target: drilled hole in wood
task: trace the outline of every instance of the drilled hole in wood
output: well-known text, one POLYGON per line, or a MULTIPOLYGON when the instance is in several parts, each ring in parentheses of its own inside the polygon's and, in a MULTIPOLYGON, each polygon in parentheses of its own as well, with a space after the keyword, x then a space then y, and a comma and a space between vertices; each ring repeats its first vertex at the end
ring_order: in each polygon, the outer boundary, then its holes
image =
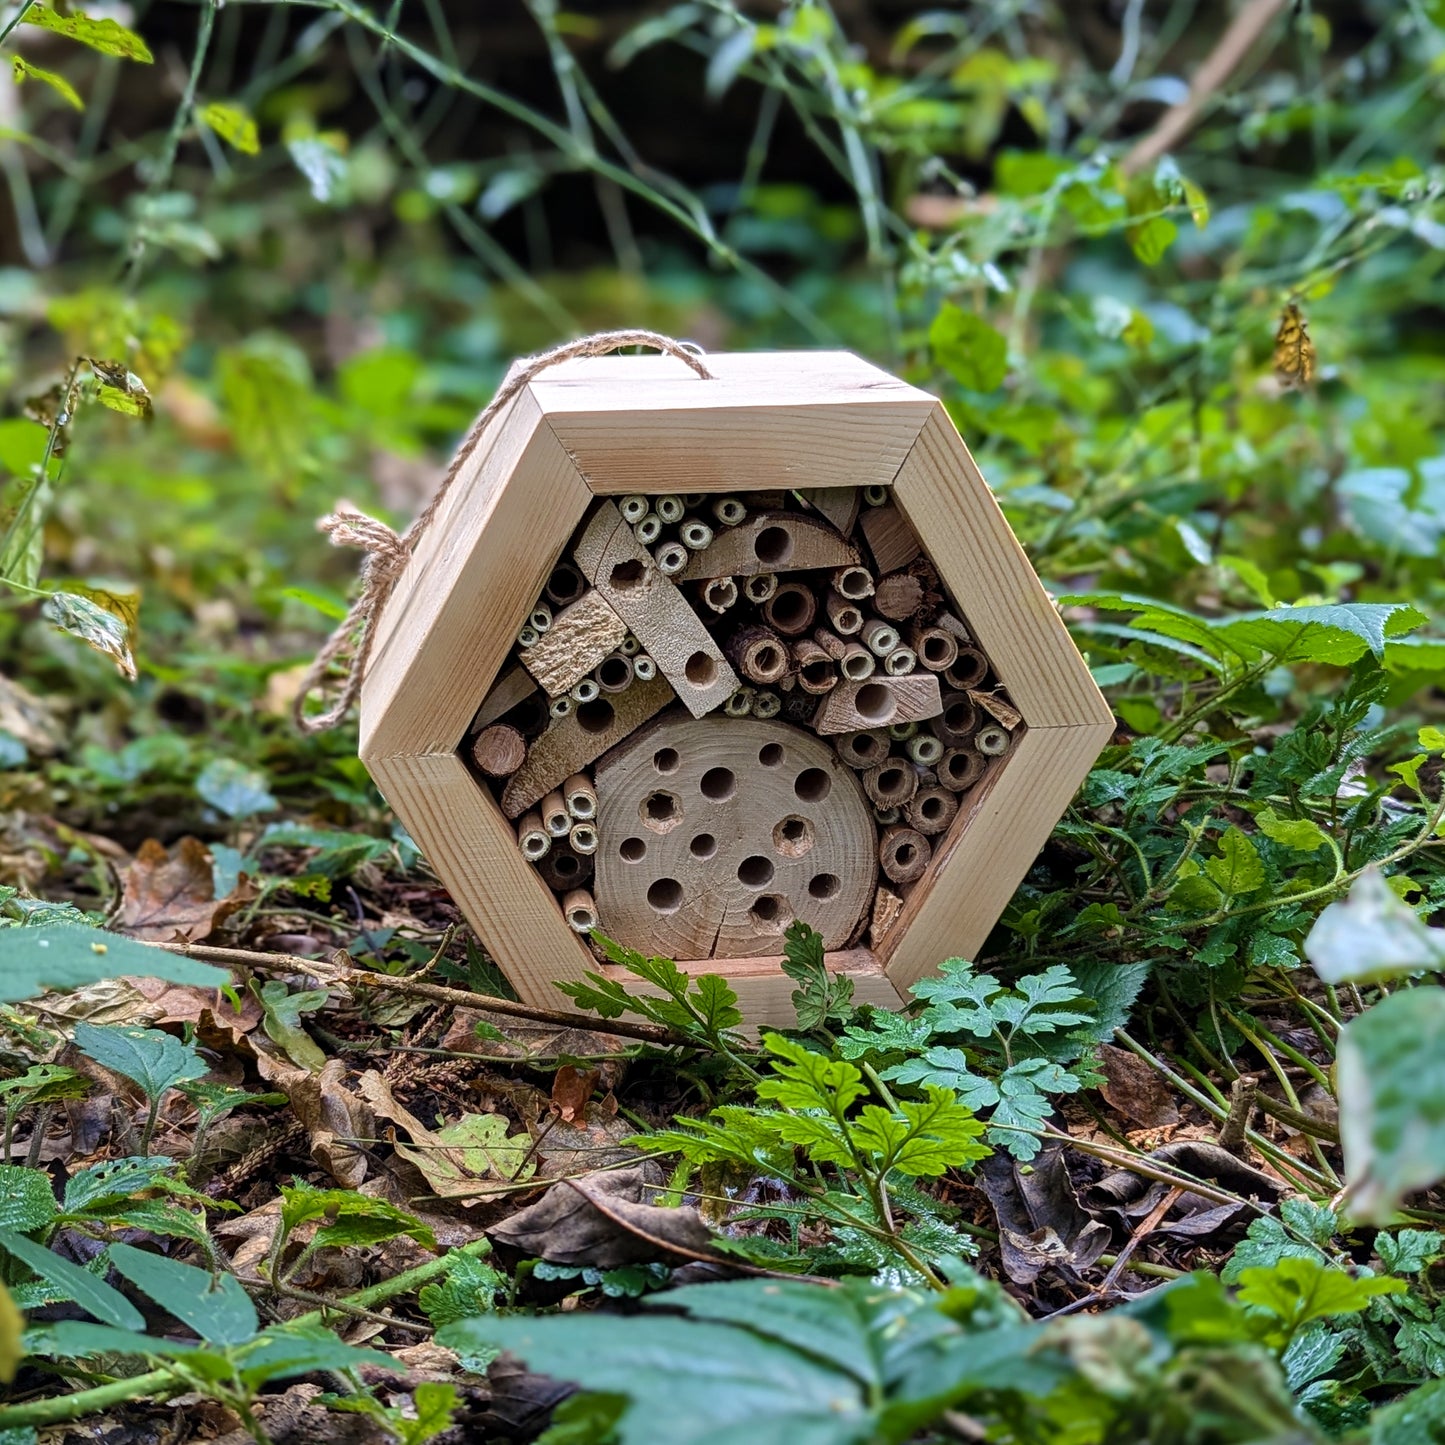
POLYGON ((776 851, 784 857, 795 858, 802 856, 813 847, 815 839, 813 826, 810 821, 798 815, 789 815, 780 821, 773 830, 773 840, 776 851))
POLYGON ((642 861, 646 854, 647 848, 646 841, 638 837, 628 837, 619 846, 619 856, 628 863, 636 863, 642 861))
POLYGON ((635 559, 629 559, 614 565, 610 575, 610 585, 615 590, 623 592, 635 589, 643 583, 646 575, 646 568, 642 561, 635 559))
POLYGON ((716 802, 726 800, 732 796, 736 789, 736 776, 730 768, 716 767, 705 771, 699 782, 699 788, 704 797, 716 802))
POLYGON ((684 675, 689 683, 702 689, 709 686, 717 679, 717 664, 715 659, 706 652, 696 651, 689 656, 684 665, 684 675))
POLYGON ((768 894, 757 898, 750 907, 749 914, 756 925, 771 928, 779 927, 788 914, 788 908, 785 900, 777 895, 768 894))
POLYGON ((781 565, 790 557, 793 549, 793 539, 791 534, 786 528, 779 526, 768 526, 761 529, 754 540, 754 552, 759 561, 772 566, 781 565))
POLYGON ((831 873, 821 873, 816 875, 809 881, 808 890, 810 897, 820 901, 832 898, 839 892, 841 885, 839 878, 831 873))
POLYGON ((781 765, 784 759, 784 750, 781 744, 773 743, 768 743, 761 748, 758 755, 758 760, 761 765, 767 767, 777 767, 781 765))
POLYGON ((684 820, 681 802, 676 795, 662 790, 651 792, 643 801, 640 812, 642 821, 646 827, 659 834, 666 834, 684 820))
POLYGON ((760 855, 752 855, 743 859, 737 870, 738 879, 745 886, 751 888, 762 888, 772 881, 775 874, 774 866, 769 859, 760 855))
POLYGON ((612 703, 605 698, 599 697, 578 706, 575 715, 577 724, 583 732, 594 734, 605 732, 613 726, 616 714, 612 703))
POLYGON ((712 858, 717 853, 717 840, 711 833, 702 833, 695 836, 689 843, 689 851, 694 858, 705 860, 712 858))
POLYGON ((669 878, 661 878, 654 881, 647 890, 646 898, 650 906, 658 913, 673 913, 681 906, 683 899, 683 888, 677 880, 669 878))
POLYGON ((868 683, 859 688, 854 701, 855 710, 862 719, 875 726, 885 724, 891 721, 897 706, 895 697, 889 689, 878 683, 868 683))
POLYGON ((821 768, 808 768, 799 774, 794 785, 794 792, 801 801, 810 802, 820 802, 826 799, 831 789, 831 778, 821 768))
POLYGON ((666 775, 675 772, 680 764, 680 754, 675 748, 667 747, 659 750, 654 754, 653 763, 658 773, 666 775))

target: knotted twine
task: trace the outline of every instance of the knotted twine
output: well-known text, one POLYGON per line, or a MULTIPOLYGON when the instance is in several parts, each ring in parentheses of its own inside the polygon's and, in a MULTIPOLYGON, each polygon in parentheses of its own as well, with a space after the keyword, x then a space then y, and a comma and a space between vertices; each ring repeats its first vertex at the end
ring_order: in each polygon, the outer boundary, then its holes
POLYGON ((346 616, 308 666, 292 709, 295 723, 303 733, 316 734, 336 727, 348 716, 357 699, 373 645, 380 615, 405 567, 492 419, 540 372, 565 360, 606 354, 630 346, 648 347, 681 360, 704 380, 715 379, 692 348, 665 336, 648 330, 620 330, 591 335, 514 362, 493 397, 472 426, 431 500, 402 535, 380 520, 343 503, 316 524, 319 531, 328 534, 333 545, 359 547, 366 554, 361 565, 359 594, 346 616), (334 703, 323 711, 307 713, 306 702, 321 688, 333 666, 342 670, 341 684, 334 703))

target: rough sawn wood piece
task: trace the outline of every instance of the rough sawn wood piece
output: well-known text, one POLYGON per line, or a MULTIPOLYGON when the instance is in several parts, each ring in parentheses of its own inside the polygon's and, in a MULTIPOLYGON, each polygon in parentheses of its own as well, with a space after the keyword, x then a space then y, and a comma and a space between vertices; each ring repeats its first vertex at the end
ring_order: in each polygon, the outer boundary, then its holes
POLYGON ((556 615, 551 626, 536 643, 518 654, 522 665, 552 698, 563 695, 611 654, 626 637, 627 625, 598 590, 591 590, 556 615))
POLYGON ((725 576, 746 576, 766 572, 795 571, 848 566, 859 562, 859 554, 829 522, 802 512, 768 511, 754 515, 741 524, 715 536, 710 546, 694 554, 679 580, 690 581, 725 576))

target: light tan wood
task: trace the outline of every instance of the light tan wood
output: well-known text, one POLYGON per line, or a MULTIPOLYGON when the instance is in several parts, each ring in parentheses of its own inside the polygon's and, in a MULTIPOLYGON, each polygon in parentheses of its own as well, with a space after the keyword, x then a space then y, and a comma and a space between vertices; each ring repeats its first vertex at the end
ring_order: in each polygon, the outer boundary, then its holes
POLYGON ((541 800, 539 810, 545 830, 554 838, 565 837, 571 829, 571 819, 564 796, 559 788, 548 792, 541 800))
POLYGON ((597 766, 599 853, 595 892, 604 931, 629 947, 677 958, 736 957, 779 952, 783 928, 798 917, 822 933, 826 949, 848 943, 875 887, 874 830, 856 779, 829 747, 807 733, 780 722, 719 718, 691 721, 674 710, 607 755, 597 766))
POLYGON ((1011 732, 1015 730, 1024 722, 1023 716, 1004 698, 995 693, 976 691, 970 691, 968 695, 973 702, 996 722, 1011 732))
POLYGON ((877 667, 877 660, 873 653, 860 643, 850 642, 845 645, 844 653, 840 661, 840 674, 846 680, 855 683, 860 683, 873 675, 877 667))
POLYGON ((894 572, 881 577, 876 584, 872 605, 879 615, 894 622, 901 622, 912 617, 922 605, 924 597, 923 583, 918 577, 908 572, 894 572))
POLYGON ((726 652, 737 671, 751 682, 764 685, 777 682, 789 672, 789 646, 770 628, 757 624, 747 624, 737 629, 727 643, 726 652))
POLYGON ((824 605, 826 614, 834 631, 841 636, 847 637, 859 633, 864 623, 864 614, 858 604, 845 598, 837 592, 830 590, 826 595, 824 605))
POLYGON ((519 654, 521 663, 536 681, 552 697, 563 695, 587 675, 621 644, 629 628, 601 592, 593 589, 557 615, 552 625, 536 643, 519 654))
POLYGON ((936 785, 921 787, 903 807, 904 818, 908 825, 924 835, 930 837, 945 831, 958 812, 959 802, 955 793, 936 785))
POLYGON ((874 595, 876 585, 872 576, 865 567, 858 565, 838 569, 831 578, 831 590, 847 601, 859 603, 874 595))
POLYGON ((813 640, 822 650, 827 657, 835 661, 840 661, 847 651, 847 644, 836 634, 825 628, 816 628, 813 633, 813 640))
POLYGON ((870 919, 869 937, 872 948, 877 949, 900 913, 903 905, 903 899, 886 887, 880 886, 876 893, 870 919))
POLYGON ((519 847, 524 858, 529 862, 537 862, 550 850, 552 843, 552 836, 545 827, 539 812, 533 811, 526 814, 519 822, 517 832, 519 847))
POLYGON ((1111 713, 1084 665, 1060 617, 1025 557, 995 499, 941 404, 932 414, 896 478, 893 498, 917 532, 927 537, 929 556, 1015 705, 1031 727, 1112 722, 1111 713))
POLYGON ((576 889, 566 894, 562 901, 563 912, 569 926, 578 934, 587 934, 597 926, 597 915, 595 903, 590 892, 583 889, 576 889))
POLYGON ((503 792, 501 806, 507 817, 514 818, 589 764, 673 701, 673 691, 663 678, 655 678, 647 682, 637 681, 623 693, 602 697, 574 709, 569 715, 557 721, 531 745, 524 765, 512 776, 503 792))
POLYGON ((460 475, 413 552, 381 614, 361 700, 361 754, 364 761, 393 754, 454 752, 476 712, 479 700, 494 679, 590 498, 575 466, 528 395, 522 392, 500 413, 466 461, 460 475))
POLYGON ((649 356, 589 358, 554 366, 536 378, 527 390, 596 494, 661 493, 680 483, 693 493, 890 484, 933 404, 933 398, 846 352, 710 354, 705 360, 716 379, 704 382, 674 358, 649 356))
POLYGON ((872 677, 862 682, 843 681, 822 700, 813 722, 814 730, 821 736, 888 726, 894 723, 923 720, 938 715, 942 706, 937 677, 931 673, 916 673, 900 678, 872 677))
POLYGON ((896 885, 913 883, 923 876, 931 860, 931 844, 921 833, 905 824, 893 824, 883 829, 879 842, 879 866, 886 877, 896 885))
POLYGON ((495 778, 508 777, 520 767, 526 756, 526 743, 520 731, 504 724, 494 724, 485 728, 474 740, 471 747, 473 761, 485 775, 495 778))
POLYGON ((817 602, 812 590, 799 582, 782 582, 762 606, 763 616, 774 629, 785 636, 793 637, 801 635, 811 630, 816 616, 817 602))
POLYGON ((505 670, 492 687, 472 720, 472 730, 477 731, 484 729, 538 691, 534 679, 518 664, 514 664, 505 670))
POLYGON ((769 572, 806 570, 843 567, 858 562, 858 553, 829 522, 802 512, 768 511, 755 514, 743 523, 719 534, 706 549, 693 553, 679 580, 697 581, 726 576, 740 577, 769 572))
POLYGON ((659 571, 652 557, 642 548, 612 502, 600 503, 574 551, 574 559, 602 597, 616 611, 695 718, 721 705, 738 687, 738 678, 678 587, 659 571))
POLYGON ((880 576, 901 569, 921 554, 922 547, 916 532, 901 512, 891 504, 878 507, 865 508, 860 515, 858 524, 876 571, 880 576))
POLYGON ((844 536, 850 534, 856 521, 861 500, 858 488, 853 486, 806 490, 802 493, 803 499, 844 536))

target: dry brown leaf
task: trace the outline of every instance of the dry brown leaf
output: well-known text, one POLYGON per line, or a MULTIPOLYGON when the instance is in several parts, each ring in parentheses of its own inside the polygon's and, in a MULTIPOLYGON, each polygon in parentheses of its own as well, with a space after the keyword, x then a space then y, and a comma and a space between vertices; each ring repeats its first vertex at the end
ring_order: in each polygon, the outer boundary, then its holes
POLYGON ((573 1123, 582 1114, 597 1085, 601 1070, 596 1068, 583 1071, 572 1065, 563 1065, 554 1075, 551 1096, 552 1109, 564 1123, 573 1123))
POLYGON ((122 872, 122 902, 119 922, 124 933, 146 942, 195 942, 206 938, 225 918, 255 897, 254 886, 245 877, 225 900, 215 900, 211 854, 197 838, 186 836, 169 853, 157 839, 147 839, 141 846, 133 862, 122 872))
POLYGON ((1105 1044, 1100 1047, 1098 1060, 1106 1081, 1101 1087, 1101 1093, 1108 1104, 1135 1124, 1144 1129, 1166 1128, 1178 1124, 1180 1116, 1168 1084, 1149 1064, 1128 1050, 1105 1044))
POLYGON ((257 1068, 262 1078, 287 1095, 292 1110, 310 1136, 311 1156, 339 1185, 356 1188, 366 1176, 368 1163, 364 1148, 353 1140, 371 1141, 375 1136, 375 1121, 365 1100, 344 1086, 346 1067, 340 1060, 330 1059, 318 1073, 299 1067, 269 1051, 257 1048, 257 1068))
POLYGON ((1292 302, 1283 307, 1275 339, 1273 362, 1276 377, 1283 388, 1292 389, 1304 387, 1312 381, 1315 372, 1316 352, 1308 332, 1307 324, 1298 305, 1292 302))

